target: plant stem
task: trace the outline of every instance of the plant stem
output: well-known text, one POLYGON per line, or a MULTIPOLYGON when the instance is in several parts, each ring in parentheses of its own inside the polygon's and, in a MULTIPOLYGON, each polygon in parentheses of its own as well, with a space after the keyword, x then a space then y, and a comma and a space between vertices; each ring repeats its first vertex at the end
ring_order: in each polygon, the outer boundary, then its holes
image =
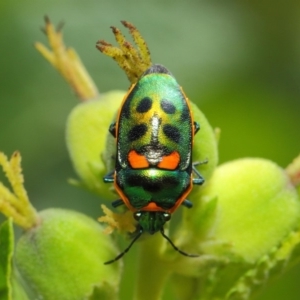
POLYGON ((158 233, 154 235, 147 237, 147 239, 140 244, 140 252, 138 260, 138 268, 136 284, 134 298, 134 300, 160 300, 162 296, 163 289, 166 281, 172 270, 168 264, 168 263, 162 260, 160 253, 165 243, 164 239, 158 233))

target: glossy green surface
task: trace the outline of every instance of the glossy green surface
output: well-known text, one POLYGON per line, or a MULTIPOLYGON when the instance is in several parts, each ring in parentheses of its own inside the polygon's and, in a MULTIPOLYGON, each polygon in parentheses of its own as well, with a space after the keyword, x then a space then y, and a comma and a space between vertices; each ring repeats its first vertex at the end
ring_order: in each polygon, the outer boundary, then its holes
POLYGON ((128 94, 120 110, 116 128, 117 147, 115 184, 118 192, 128 208, 134 211, 143 211, 137 222, 144 231, 152 234, 163 228, 166 221, 161 210, 171 212, 175 209, 178 201, 183 201, 191 186, 191 158, 193 130, 193 121, 187 100, 176 80, 165 67, 158 65, 152 65, 142 76, 128 94), (178 161, 173 165, 168 163, 162 168, 159 164, 172 153, 178 153, 178 161), (144 165, 136 163, 137 155, 132 160, 129 155, 133 151, 145 160, 144 165))
POLYGON ((138 210, 142 209, 151 202, 155 202, 160 207, 167 210, 172 208, 183 193, 190 185, 190 177, 188 173, 184 171, 168 171, 151 168, 152 169, 140 170, 127 169, 119 171, 118 178, 118 183, 129 200, 131 205, 138 210))
POLYGON ((171 153, 176 150, 180 155, 180 161, 179 168, 184 170, 189 166, 190 162, 192 131, 192 123, 189 108, 177 82, 173 76, 166 74, 161 74, 156 73, 149 74, 141 78, 129 94, 120 112, 120 116, 118 124, 118 134, 117 138, 118 144, 118 163, 123 167, 127 166, 127 156, 129 151, 133 149, 139 152, 143 152, 143 147, 150 144, 154 140, 162 149, 163 154, 171 153), (132 141, 130 138, 130 133, 133 128, 140 125, 145 127, 145 133, 138 139, 132 141), (147 111, 143 113, 138 112, 138 108, 140 104, 147 97, 151 103, 151 108, 147 111), (167 101, 172 104, 175 112, 169 113, 164 112, 162 108, 162 101, 167 101), (173 140, 169 138, 164 132, 164 128, 169 125, 173 126, 170 135, 173 135, 173 140), (153 124, 153 117, 156 116, 159 123, 156 135, 155 133, 155 124, 153 124), (177 137, 178 141, 174 141, 177 137))

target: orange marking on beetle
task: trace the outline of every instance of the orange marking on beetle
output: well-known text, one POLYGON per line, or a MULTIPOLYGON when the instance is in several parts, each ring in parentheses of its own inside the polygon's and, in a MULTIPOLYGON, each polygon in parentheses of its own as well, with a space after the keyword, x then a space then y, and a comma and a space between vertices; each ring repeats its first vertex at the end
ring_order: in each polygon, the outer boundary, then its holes
POLYGON ((154 202, 151 202, 149 203, 144 207, 140 210, 143 211, 165 211, 167 210, 160 207, 154 202))
POLYGON ((135 169, 148 168, 149 166, 149 164, 146 157, 143 155, 138 154, 135 150, 131 150, 128 155, 128 160, 132 168, 135 169))
POLYGON ((175 151, 170 154, 166 156, 163 156, 161 161, 157 164, 158 168, 163 169, 172 170, 176 169, 180 161, 180 156, 178 152, 175 151))

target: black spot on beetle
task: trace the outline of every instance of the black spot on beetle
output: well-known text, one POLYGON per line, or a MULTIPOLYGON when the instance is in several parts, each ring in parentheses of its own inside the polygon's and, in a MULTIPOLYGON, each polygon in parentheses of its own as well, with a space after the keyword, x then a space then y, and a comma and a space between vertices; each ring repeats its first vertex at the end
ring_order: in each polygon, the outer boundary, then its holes
POLYGON ((131 117, 131 113, 130 111, 132 99, 133 99, 139 87, 138 88, 138 84, 137 84, 130 93, 127 97, 127 98, 123 105, 121 112, 121 118, 124 117, 127 119, 129 119, 131 117))
POLYGON ((145 113, 149 111, 151 109, 152 105, 152 100, 148 97, 146 97, 142 99, 139 103, 136 108, 136 111, 139 113, 145 113))
POLYGON ((127 101, 126 101, 123 106, 122 109, 122 116, 123 116, 128 119, 130 118, 130 103, 127 101))
POLYGON ((146 191, 152 193, 158 193, 167 188, 168 189, 174 189, 180 184, 180 180, 176 178, 167 176, 164 176, 156 178, 149 178, 140 174, 137 174, 133 175, 129 175, 126 179, 126 184, 131 187, 141 187, 146 191))
POLYGON ((176 143, 179 143, 181 138, 181 136, 180 132, 177 127, 174 126, 169 124, 167 124, 163 126, 163 131, 166 136, 171 140, 176 143))
POLYGON ((161 103, 161 107, 164 112, 168 114, 174 114, 176 112, 176 108, 174 104, 170 101, 166 99, 162 99, 161 103))
POLYGON ((190 120, 190 112, 187 106, 184 106, 182 110, 182 112, 180 118, 182 122, 184 122, 188 120, 190 120))
POLYGON ((147 131, 148 128, 146 124, 143 123, 143 124, 136 125, 130 130, 128 134, 128 138, 129 142, 132 142, 137 140, 143 136, 147 131))

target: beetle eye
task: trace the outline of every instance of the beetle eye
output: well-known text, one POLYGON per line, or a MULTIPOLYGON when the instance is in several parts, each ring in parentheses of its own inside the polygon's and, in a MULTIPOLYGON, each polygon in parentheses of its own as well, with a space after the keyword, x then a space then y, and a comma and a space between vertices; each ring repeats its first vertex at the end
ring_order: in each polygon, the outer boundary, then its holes
POLYGON ((169 221, 171 218, 171 214, 169 213, 164 213, 163 216, 165 220, 165 221, 169 221))
POLYGON ((140 218, 142 214, 141 212, 135 212, 137 213, 133 213, 135 214, 133 215, 135 220, 138 221, 139 221, 140 218))

